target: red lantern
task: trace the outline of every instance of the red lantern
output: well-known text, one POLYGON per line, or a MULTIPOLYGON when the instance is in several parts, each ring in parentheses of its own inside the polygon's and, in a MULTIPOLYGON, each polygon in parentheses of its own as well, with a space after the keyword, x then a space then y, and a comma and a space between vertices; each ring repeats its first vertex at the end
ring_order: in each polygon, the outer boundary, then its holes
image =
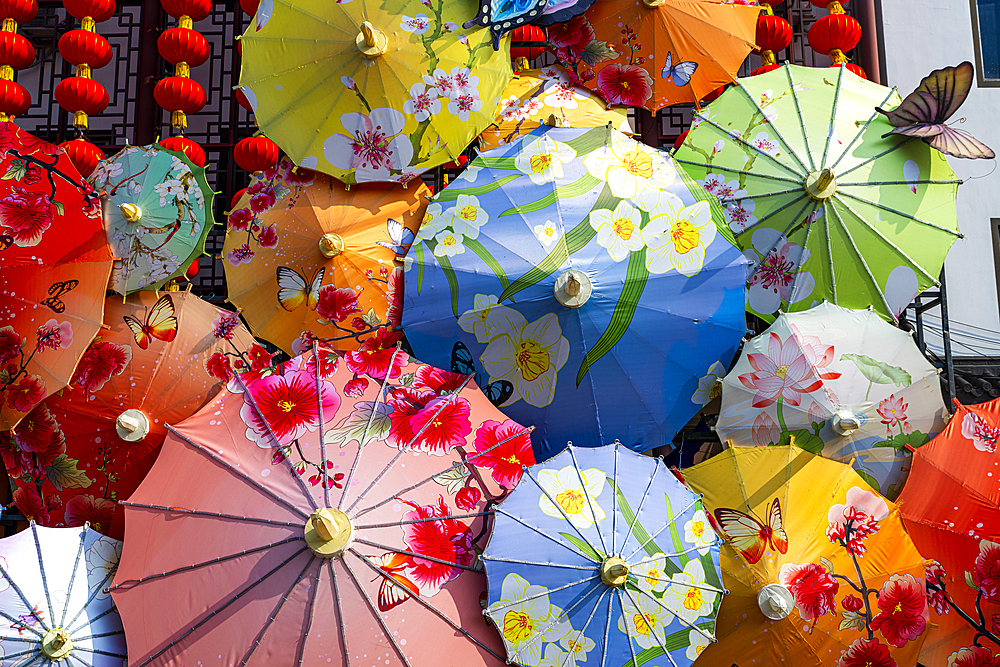
POLYGON ((80 173, 85 178, 89 176, 96 167, 99 161, 106 157, 102 150, 93 144, 81 138, 77 138, 69 141, 63 142, 60 146, 65 149, 71 161, 80 173))
POLYGON ((81 112, 90 115, 101 113, 109 105, 109 94, 102 84, 92 79, 75 76, 64 79, 57 84, 54 91, 54 95, 59 105, 73 112, 81 112))
POLYGON ((193 163, 200 167, 204 167, 207 161, 206 154, 200 145, 192 140, 184 136, 179 135, 166 138, 159 141, 159 144, 166 149, 181 152, 193 163))
POLYGON ((36 0, 0 0, 0 18, 6 19, 11 17, 17 24, 22 24, 30 21, 37 15, 38 7, 36 0))
POLYGON ((108 20, 113 16, 115 9, 115 0, 64 0, 63 4, 69 14, 82 21, 86 17, 91 17, 95 22, 99 23, 108 20))
POLYGON ((254 111, 242 89, 235 89, 234 96, 238 104, 249 112, 253 112, 254 111))
POLYGON ((236 48, 238 53, 242 58, 242 39, 237 39, 236 42, 236 48))
POLYGON ((35 54, 34 48, 30 41, 21 34, 3 30, 0 34, 0 65, 6 65, 15 70, 19 70, 27 68, 34 62, 35 54))
POLYGON ((98 34, 87 30, 75 29, 64 34, 59 40, 58 49, 64 60, 75 66, 87 63, 92 69, 99 69, 110 63, 112 56, 111 44, 105 38, 98 34))
POLYGON ((0 79, 0 114, 5 114, 8 116, 19 116, 24 114, 30 106, 31 102, 30 96, 27 90, 22 86, 16 82, 4 79, 0 79))
POLYGON ((522 56, 530 61, 540 56, 545 51, 547 38, 547 34, 544 28, 534 25, 525 25, 512 31, 511 46, 510 50, 512 61, 522 56))
POLYGON ((196 113, 204 107, 207 100, 204 88, 197 82, 185 77, 174 76, 163 79, 157 83, 154 89, 154 96, 158 104, 165 109, 172 112, 180 111, 186 114, 196 113))
POLYGON ((186 16, 190 17, 192 21, 199 21, 209 16, 213 8, 213 0, 161 0, 161 4, 166 13, 172 17, 178 19, 182 16, 186 16))
POLYGON ((701 101, 704 104, 709 104, 714 101, 725 92, 727 86, 723 85, 715 89, 704 96, 701 101))
POLYGON ((192 29, 180 27, 174 27, 161 34, 157 41, 158 51, 165 60, 175 65, 180 62, 185 62, 192 67, 199 66, 208 60, 210 53, 210 47, 207 39, 198 32, 192 29))
POLYGON ((763 65, 751 71, 750 76, 755 76, 769 72, 779 69, 782 65, 774 64, 766 64, 768 65, 763 65))
POLYGON ((443 168, 449 170, 460 169, 466 165, 468 159, 466 155, 461 155, 453 161, 445 164, 444 163, 443 168))
POLYGON ((758 48, 762 51, 778 52, 788 47, 792 39, 792 28, 789 22, 782 18, 774 15, 766 15, 758 18, 756 26, 756 41, 758 48))
MULTIPOLYGON (((864 70, 859 66, 853 63, 844 63, 844 66, 850 71, 860 77, 867 79, 867 76, 864 70)), ((839 64, 834 64, 829 66, 832 68, 842 66, 839 64)))
POLYGON ((815 6, 828 9, 833 13, 842 13, 843 11, 841 5, 847 4, 850 0, 809 0, 815 6), (838 6, 835 8, 830 6, 834 4, 838 6))
POLYGON ((242 196, 246 191, 246 188, 242 188, 242 189, 236 192, 233 196, 231 200, 230 209, 236 209, 240 200, 242 196))
POLYGON ((847 60, 843 53, 854 48, 861 39, 861 27, 858 21, 852 17, 845 14, 830 14, 819 19, 810 28, 808 32, 808 40, 810 45, 815 51, 826 54, 830 54, 835 63, 846 62, 847 60))
POLYGON ((191 264, 188 268, 185 273, 185 277, 191 282, 197 276, 200 270, 200 258, 196 258, 191 264))
POLYGON ((253 17, 256 13, 260 0, 240 0, 240 5, 243 12, 247 15, 253 17))
POLYGON ((686 130, 680 134, 677 138, 674 143, 674 147, 679 148, 683 143, 691 130, 686 130))
POLYGON ((271 140, 262 136, 244 138, 234 147, 234 159, 242 169, 252 173, 260 172, 274 165, 279 160, 279 147, 271 140))

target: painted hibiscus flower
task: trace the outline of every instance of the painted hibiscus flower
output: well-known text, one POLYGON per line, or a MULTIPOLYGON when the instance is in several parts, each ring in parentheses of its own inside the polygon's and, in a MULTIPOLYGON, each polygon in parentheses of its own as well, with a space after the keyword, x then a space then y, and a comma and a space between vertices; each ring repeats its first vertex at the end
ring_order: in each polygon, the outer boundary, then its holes
MULTIPOLYGON (((240 411, 241 417, 248 427, 246 431, 247 438, 263 448, 288 445, 296 439, 317 428, 319 419, 316 381, 314 375, 293 366, 283 374, 274 374, 246 381, 246 388, 253 400, 253 405, 246 399, 240 411), (269 434, 269 430, 277 440, 277 444, 269 434)), ((322 379, 320 390, 324 417, 330 418, 337 413, 341 400, 333 384, 322 379)))
POLYGON ((841 655, 836 667, 897 667, 897 663, 891 656, 888 647, 882 644, 876 639, 856 639, 841 655))
POLYGON ((13 327, 8 325, 0 328, 0 367, 6 366, 11 361, 18 357, 20 349, 21 340, 21 336, 15 331, 13 327))
POLYGON ((439 395, 458 391, 470 381, 468 376, 444 370, 431 366, 426 365, 418 368, 414 375, 411 387, 415 389, 429 389, 439 395))
POLYGON ((9 434, 0 435, 0 456, 7 474, 12 479, 17 479, 32 473, 34 467, 32 454, 27 452, 23 452, 16 444, 13 439, 9 434))
POLYGON ((973 645, 961 648, 948 656, 947 667, 1000 667, 1000 655, 994 655, 992 651, 986 647, 973 645))
POLYGON ((396 267, 389 275, 387 282, 387 296, 388 306, 386 317, 388 324, 393 327, 400 327, 403 306, 404 292, 404 270, 400 267, 396 267))
POLYGON ((30 486, 23 486, 16 489, 13 493, 13 502, 21 512, 29 521, 34 520, 38 525, 47 526, 50 522, 50 517, 49 510, 42 498, 34 487, 30 486))
POLYGON ((448 453, 455 447, 465 444, 465 439, 472 430, 470 419, 470 406, 467 400, 455 395, 439 396, 433 391, 408 388, 394 390, 386 403, 394 409, 390 416, 390 429, 389 442, 397 447, 442 456, 448 453))
POLYGON ((872 630, 880 632, 888 643, 900 648, 923 633, 929 616, 929 612, 925 597, 923 584, 910 574, 900 575, 896 574, 883 584, 877 598, 879 612, 872 620, 870 626, 872 630))
POLYGON ((254 215, 250 208, 242 208, 234 211, 228 216, 228 229, 236 231, 246 231, 249 227, 254 218, 254 215))
POLYGON ((44 398, 46 394, 44 381, 39 375, 29 374, 21 377, 8 387, 7 400, 8 406, 20 412, 27 412, 44 398))
POLYGON ((0 218, 2 226, 13 239, 15 245, 22 247, 36 246, 41 240, 43 233, 51 226, 56 214, 56 209, 47 195, 12 188, 12 191, 0 200, 0 218))
POLYGON ((791 591, 797 612, 804 621, 813 621, 814 626, 819 617, 827 613, 837 614, 836 594, 839 588, 839 583, 824 566, 812 563, 795 564, 785 562, 779 573, 779 582, 791 591))
POLYGON ((635 106, 642 106, 652 97, 652 80, 644 68, 634 65, 611 63, 599 71, 597 78, 597 90, 610 105, 635 106))
POLYGON ((112 376, 120 375, 132 360, 132 350, 130 345, 121 345, 104 341, 99 341, 91 344, 84 354, 77 366, 72 382, 82 387, 85 391, 96 392, 103 388, 112 376))
POLYGON ((59 425, 50 412, 46 404, 40 402, 26 417, 20 421, 13 431, 14 441, 21 450, 27 452, 42 452, 48 447, 53 438, 59 430, 59 425))
POLYGON ((751 403, 754 408, 766 407, 776 402, 779 398, 788 404, 796 406, 800 405, 801 395, 818 390, 822 385, 822 381, 814 373, 812 367, 791 336, 783 342, 775 332, 769 334, 768 347, 768 354, 754 353, 748 354, 748 361, 756 372, 739 375, 739 380, 749 389, 757 391, 751 403))
POLYGON ((397 345, 404 335, 400 332, 391 331, 384 327, 380 327, 373 336, 363 341, 360 346, 359 350, 347 352, 343 358, 353 373, 367 375, 371 378, 380 380, 388 377, 392 379, 399 377, 402 368, 409 363, 409 356, 404 352, 397 349, 397 345))
POLYGON ((316 310, 319 316, 326 321, 335 323, 343 321, 352 315, 361 312, 358 302, 358 295, 353 288, 339 288, 331 284, 320 287, 316 310))
POLYGON ((77 495, 67 501, 64 512, 64 519, 67 526, 81 526, 89 522, 93 528, 99 532, 105 532, 109 529, 117 506, 114 501, 89 495, 77 495))
POLYGON ((501 422, 488 420, 476 431, 475 446, 477 454, 468 460, 478 467, 490 468, 494 480, 504 488, 513 490, 522 475, 522 465, 532 466, 535 462, 529 434, 526 429, 512 420, 501 422))
POLYGON ((925 571, 925 593, 928 603, 935 611, 939 616, 949 612, 948 599, 943 589, 946 572, 941 564, 935 560, 930 560, 926 566, 925 571))
POLYGON ((979 545, 980 551, 975 562, 975 566, 972 576, 973 581, 980 590, 986 600, 995 603, 1000 603, 1000 543, 985 540, 981 540, 979 545))
POLYGON ((221 382, 227 382, 231 379, 233 374, 231 362, 228 356, 221 352, 215 352, 206 360, 205 365, 206 372, 212 377, 221 382))
MULTIPOLYGON (((459 520, 450 518, 451 512, 443 498, 439 496, 438 505, 420 506, 404 500, 413 510, 403 514, 403 521, 409 522, 404 528, 404 541, 408 550, 440 560, 465 566, 470 566, 476 557, 472 547, 472 533, 469 527, 459 520), (443 518, 437 521, 419 521, 430 518, 443 518)), ((410 556, 406 568, 407 576, 418 586, 422 596, 433 596, 440 590, 441 586, 453 580, 462 572, 461 568, 410 556)))

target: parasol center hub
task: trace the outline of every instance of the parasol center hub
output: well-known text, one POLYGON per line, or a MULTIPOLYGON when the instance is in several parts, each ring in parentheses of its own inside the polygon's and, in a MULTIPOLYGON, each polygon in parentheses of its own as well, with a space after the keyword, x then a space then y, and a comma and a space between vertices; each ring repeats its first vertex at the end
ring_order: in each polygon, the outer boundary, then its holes
POLYGON ((836 193, 837 189, 837 183, 835 174, 831 169, 827 168, 822 170, 813 172, 808 175, 803 183, 803 187, 808 196, 814 200, 821 201, 828 199, 836 193))
POLYGON ((626 582, 629 572, 628 564, 620 558, 616 557, 608 557, 601 563, 600 572, 602 582, 608 586, 621 586, 626 582))
POLYGON ((141 209, 137 204, 128 202, 120 204, 120 210, 124 219, 131 223, 136 223, 141 219, 142 213, 141 209))
POLYGON ((322 255, 327 258, 333 258, 343 253, 346 246, 341 236, 333 233, 326 233, 319 239, 319 249, 322 255))
POLYGON ((341 510, 329 508, 322 508, 313 512, 306 521, 305 528, 305 539, 309 547, 320 557, 329 558, 338 556, 350 546, 354 538, 354 527, 348 516, 341 510))
POLYGON ((388 47, 387 37, 384 32, 376 28, 368 21, 364 21, 360 26, 360 31, 356 38, 356 45, 359 51, 366 57, 371 58, 375 58, 385 53, 388 47))
POLYGON ((649 8, 654 8, 659 6, 663 4, 667 0, 643 0, 644 5, 649 8))
POLYGON ((831 422, 831 426, 836 433, 842 436, 847 436, 861 427, 861 421, 855 413, 849 410, 839 409, 832 417, 831 422))
POLYGON ((130 442, 137 442, 142 440, 149 433, 150 423, 149 418, 141 411, 137 409, 128 409, 120 414, 116 419, 115 425, 117 433, 121 439, 130 442))
POLYGON ((791 610, 794 605, 794 601, 791 593, 788 589, 780 584, 770 584, 763 587, 759 592, 757 598, 758 604, 761 611, 767 618, 774 620, 781 620, 788 616, 791 610))
POLYGON ((590 299, 593 289, 592 283, 585 273, 575 270, 567 270, 557 277, 554 287, 554 294, 559 303, 570 308, 579 308, 590 299))
POLYGON ((58 661, 64 659, 71 653, 73 646, 70 635, 64 628, 50 628, 44 635, 40 642, 41 646, 41 652, 49 659, 53 661, 58 661))

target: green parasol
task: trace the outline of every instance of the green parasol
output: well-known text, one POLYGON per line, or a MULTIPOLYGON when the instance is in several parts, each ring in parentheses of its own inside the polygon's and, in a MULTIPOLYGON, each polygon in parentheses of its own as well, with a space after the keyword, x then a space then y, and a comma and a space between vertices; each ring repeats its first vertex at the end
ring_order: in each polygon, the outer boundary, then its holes
POLYGON ((691 132, 674 156, 696 180, 723 202, 728 223, 738 243, 754 264, 748 282, 748 310, 770 321, 781 311, 806 310, 825 299, 844 307, 865 308, 871 305, 884 317, 894 321, 915 295, 936 283, 946 255, 959 234, 956 207, 957 178, 942 154, 921 141, 887 134, 893 127, 875 108, 893 109, 902 101, 897 92, 858 77, 845 68, 833 69, 787 66, 740 82, 697 115, 691 132))
POLYGON ((166 150, 156 144, 142 147, 127 147, 115 155, 98 163, 89 180, 102 195, 106 232, 117 257, 109 286, 122 295, 145 289, 158 289, 171 279, 182 275, 194 259, 203 252, 205 241, 213 223, 212 210, 213 192, 207 182, 204 168, 194 165, 182 152, 166 150))

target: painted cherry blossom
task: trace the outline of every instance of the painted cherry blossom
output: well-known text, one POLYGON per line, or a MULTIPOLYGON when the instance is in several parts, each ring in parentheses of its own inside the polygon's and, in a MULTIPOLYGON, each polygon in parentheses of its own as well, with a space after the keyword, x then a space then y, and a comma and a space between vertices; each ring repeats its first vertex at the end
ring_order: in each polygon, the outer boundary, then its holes
POLYGON ((367 115, 360 113, 346 113, 341 116, 341 122, 348 134, 333 134, 326 139, 323 146, 325 158, 339 169, 354 169, 356 181, 383 181, 388 179, 392 170, 402 170, 409 165, 413 157, 413 148, 408 137, 401 134, 406 122, 402 113, 392 108, 375 108, 367 115))
POLYGON ((441 111, 441 103, 438 99, 438 91, 434 88, 428 88, 422 83, 417 83, 410 87, 410 99, 403 102, 403 111, 408 114, 414 115, 416 122, 422 122, 441 111))
POLYGON ((827 538, 833 543, 838 543, 845 547, 849 553, 856 556, 867 552, 863 541, 880 529, 879 522, 886 518, 889 512, 887 503, 883 498, 861 487, 855 486, 847 491, 845 504, 833 504, 828 512, 829 524, 826 531, 827 538))
POLYGON ((984 419, 974 412, 970 410, 963 417, 961 430, 962 436, 972 441, 975 448, 980 451, 991 452, 997 451, 998 441, 1000 438, 1000 427, 988 425, 984 419))
POLYGON ((796 303, 811 295, 816 283, 810 272, 800 269, 811 257, 811 252, 799 245, 788 241, 779 231, 772 229, 759 229, 753 232, 752 245, 757 255, 751 258, 754 264, 753 273, 748 283, 748 302, 752 309, 760 313, 768 314, 777 312, 783 303, 796 303), (795 294, 791 292, 795 282, 795 294))
POLYGON ((731 201, 725 206, 724 211, 727 223, 732 231, 736 234, 738 234, 755 225, 759 220, 753 213, 757 205, 750 198, 737 201, 731 201))
POLYGON ((450 113, 456 116, 463 122, 467 122, 471 118, 471 113, 480 111, 483 107, 483 103, 478 95, 478 91, 473 89, 471 92, 465 91, 451 98, 448 104, 448 109, 450 113))
POLYGON ((418 13, 412 17, 403 14, 401 21, 401 27, 404 31, 420 35, 425 33, 430 29, 431 25, 430 21, 427 15, 423 13, 418 13))

